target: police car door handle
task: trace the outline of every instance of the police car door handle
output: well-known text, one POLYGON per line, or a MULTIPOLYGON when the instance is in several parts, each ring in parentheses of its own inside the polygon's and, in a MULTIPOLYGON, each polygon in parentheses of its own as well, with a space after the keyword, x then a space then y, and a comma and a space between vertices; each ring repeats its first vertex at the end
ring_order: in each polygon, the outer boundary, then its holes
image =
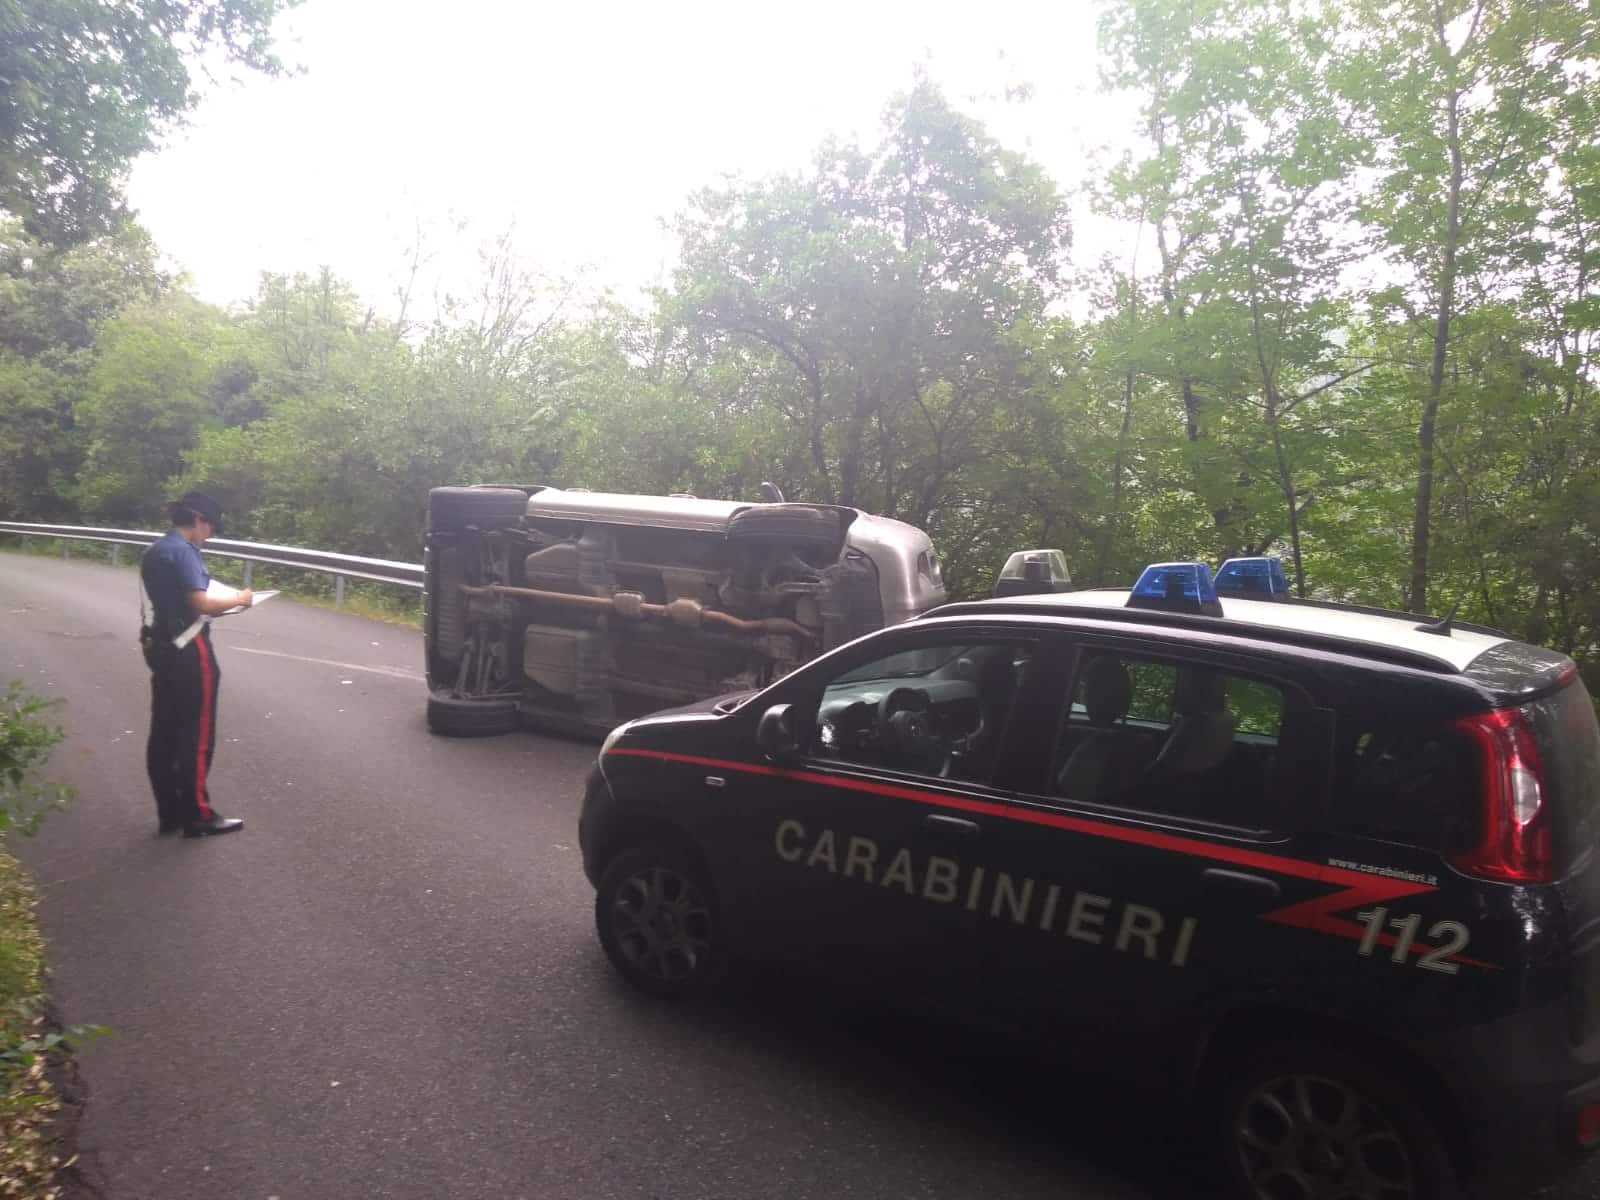
POLYGON ((1218 868, 1205 869, 1202 876, 1206 890, 1247 896, 1263 900, 1277 900, 1281 893, 1281 888, 1278 882, 1268 877, 1218 868))
POLYGON ((963 836, 976 836, 980 831, 980 827, 976 822, 962 818, 939 814, 931 814, 924 817, 925 824, 943 831, 963 836))

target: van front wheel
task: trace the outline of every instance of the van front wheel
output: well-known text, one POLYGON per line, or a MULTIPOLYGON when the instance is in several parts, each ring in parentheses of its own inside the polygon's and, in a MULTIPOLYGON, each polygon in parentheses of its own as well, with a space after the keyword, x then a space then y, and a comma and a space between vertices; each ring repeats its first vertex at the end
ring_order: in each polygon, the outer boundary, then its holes
POLYGON ((450 737, 486 737, 512 732, 520 724, 516 702, 510 699, 464 699, 441 692, 434 692, 429 695, 427 706, 427 722, 429 730, 436 735, 450 737))

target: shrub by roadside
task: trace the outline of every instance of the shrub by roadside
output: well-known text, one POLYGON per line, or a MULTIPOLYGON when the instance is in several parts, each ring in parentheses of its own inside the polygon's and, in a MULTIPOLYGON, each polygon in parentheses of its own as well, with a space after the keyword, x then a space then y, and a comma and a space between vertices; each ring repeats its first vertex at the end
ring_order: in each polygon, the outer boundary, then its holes
POLYGON ((43 944, 35 918, 35 894, 24 867, 4 849, 5 836, 33 833, 44 816, 70 799, 70 788, 39 781, 38 774, 62 734, 44 718, 51 704, 30 696, 13 683, 0 699, 0 1196, 37 1200, 54 1200, 64 1194, 58 1175, 68 1165, 58 1148, 52 1124, 60 1105, 47 1073, 52 1056, 72 1039, 101 1030, 88 1028, 57 1032, 47 1028, 43 944))
POLYGON ((50 1123, 59 1105, 45 1071, 45 1055, 26 1049, 43 1035, 43 948, 33 914, 34 894, 20 862, 0 849, 0 1048, 0 1138, 0 1195, 44 1200, 62 1195, 55 1176, 64 1164, 54 1146, 50 1123))

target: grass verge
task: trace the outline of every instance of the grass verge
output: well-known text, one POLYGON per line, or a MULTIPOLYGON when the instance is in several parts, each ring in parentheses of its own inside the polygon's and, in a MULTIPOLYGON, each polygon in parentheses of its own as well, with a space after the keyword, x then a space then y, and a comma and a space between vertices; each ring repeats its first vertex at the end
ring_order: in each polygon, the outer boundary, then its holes
POLYGON ((57 1177, 68 1164, 59 1150, 52 1123, 61 1106, 47 1073, 48 1055, 21 1050, 46 1038, 43 944, 35 918, 35 894, 25 868, 0 846, 0 1047, 5 1047, 6 1059, 0 1063, 0 1196, 34 1200, 58 1200, 65 1192, 57 1177))

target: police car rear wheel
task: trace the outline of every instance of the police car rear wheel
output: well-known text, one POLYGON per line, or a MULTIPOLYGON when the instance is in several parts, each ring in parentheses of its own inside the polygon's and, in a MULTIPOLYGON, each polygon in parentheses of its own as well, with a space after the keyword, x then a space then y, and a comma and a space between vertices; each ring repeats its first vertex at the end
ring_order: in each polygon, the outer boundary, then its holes
POLYGON ((663 998, 686 998, 703 993, 715 980, 722 966, 721 940, 711 890, 698 867, 684 854, 668 847, 642 846, 621 853, 604 871, 596 897, 596 923, 601 944, 613 966, 636 987, 663 998))
POLYGON ((1252 1200, 1453 1200, 1461 1194, 1452 1163, 1432 1120, 1400 1084, 1366 1061, 1342 1050, 1309 1044, 1285 1043, 1262 1048, 1234 1071, 1223 1098, 1223 1130, 1228 1169, 1238 1198, 1252 1200))

